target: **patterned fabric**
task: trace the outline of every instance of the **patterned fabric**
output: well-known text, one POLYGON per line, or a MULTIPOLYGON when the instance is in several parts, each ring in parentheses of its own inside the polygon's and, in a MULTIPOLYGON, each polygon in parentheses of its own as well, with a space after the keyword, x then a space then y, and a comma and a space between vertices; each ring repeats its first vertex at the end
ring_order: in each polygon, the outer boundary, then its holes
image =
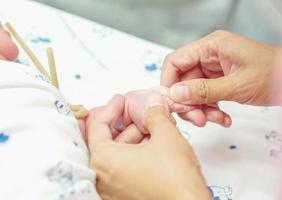
POLYGON ((81 136, 76 120, 73 116, 59 91, 48 82, 44 77, 29 67, 14 63, 0 61, 0 97, 1 101, 0 108, 0 190, 0 199, 7 199, 20 200, 24 199, 33 200, 67 200, 71 199, 88 200, 99 200, 95 187, 95 173, 87 167, 89 158, 87 148, 81 136))

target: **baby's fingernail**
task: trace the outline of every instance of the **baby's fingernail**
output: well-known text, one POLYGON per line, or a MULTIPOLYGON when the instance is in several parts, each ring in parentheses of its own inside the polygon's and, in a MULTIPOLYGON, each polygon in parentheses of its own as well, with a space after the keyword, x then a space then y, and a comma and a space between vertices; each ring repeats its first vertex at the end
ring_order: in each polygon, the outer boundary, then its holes
POLYGON ((225 127, 229 128, 231 126, 232 122, 232 121, 229 117, 225 116, 224 119, 224 123, 223 123, 225 127))
POLYGON ((188 100, 190 96, 189 93, 189 91, 188 86, 178 85, 174 86, 172 86, 170 90, 170 96, 174 101, 179 102, 183 102, 188 100))

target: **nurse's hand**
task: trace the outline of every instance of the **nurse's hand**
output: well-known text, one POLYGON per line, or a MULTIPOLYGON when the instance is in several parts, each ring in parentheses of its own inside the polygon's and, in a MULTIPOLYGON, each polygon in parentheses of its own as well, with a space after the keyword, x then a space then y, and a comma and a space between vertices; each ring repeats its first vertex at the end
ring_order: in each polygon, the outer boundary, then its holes
POLYGON ((281 62, 279 67, 278 59, 279 49, 273 46, 262 43, 224 31, 215 31, 215 32, 199 40, 189 44, 171 53, 165 60, 161 78, 161 85, 171 87, 170 92, 170 96, 174 101, 191 105, 203 105, 202 109, 179 115, 185 119, 189 119, 191 115, 195 118, 205 118, 206 120, 215 121, 222 120, 223 125, 229 126, 231 122, 230 118, 222 113, 218 108, 208 106, 211 104, 215 105, 219 101, 223 100, 230 101, 235 101, 243 104, 260 105, 281 104, 281 95, 277 97, 277 90, 271 86, 279 84, 270 84, 273 79, 273 75, 282 71, 281 62))
POLYGON ((114 126, 123 112, 124 106, 124 97, 116 95, 106 106, 95 109, 95 117, 89 122, 88 129, 88 142, 91 155, 90 167, 96 171, 97 177, 97 189, 103 200, 137 200, 141 199, 152 200, 169 200, 173 199, 182 200, 211 200, 210 196, 201 174, 199 165, 191 147, 181 135, 175 125, 171 120, 171 116, 165 107, 161 106, 152 107, 146 112, 145 126, 151 134, 151 138, 138 144, 132 144, 141 134, 134 125, 128 126, 120 135, 119 139, 113 140, 114 126))

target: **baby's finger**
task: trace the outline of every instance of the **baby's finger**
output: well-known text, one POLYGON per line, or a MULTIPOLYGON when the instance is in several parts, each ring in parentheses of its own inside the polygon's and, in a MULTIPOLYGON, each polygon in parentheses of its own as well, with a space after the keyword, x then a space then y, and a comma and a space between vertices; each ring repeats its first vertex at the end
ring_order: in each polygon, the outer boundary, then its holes
POLYGON ((229 115, 225 113, 224 120, 224 126, 228 128, 229 127, 232 125, 232 119, 229 115))
POLYGON ((12 61, 16 59, 18 55, 18 49, 14 42, 11 40, 10 35, 4 28, 0 28, 0 49, 1 59, 5 59, 6 60, 12 61))
POLYGON ((208 106, 204 106, 203 110, 205 114, 208 121, 213 122, 218 124, 223 125, 224 121, 224 113, 217 108, 210 107, 208 106))
POLYGON ((114 128, 111 128, 112 136, 113 140, 114 139, 121 133, 119 131, 114 128))
POLYGON ((205 126, 207 120, 205 115, 203 111, 200 109, 196 109, 188 112, 182 113, 179 114, 179 116, 184 120, 189 121, 193 123, 195 125, 201 127, 205 126))
POLYGON ((181 104, 174 102, 169 105, 170 111, 171 112, 182 113, 191 111, 199 108, 199 106, 189 105, 181 104))
POLYGON ((145 143, 149 141, 150 139, 150 135, 146 135, 142 140, 140 143, 145 143))
POLYGON ((120 118, 121 118, 124 108, 124 98, 122 95, 118 94, 117 94, 112 97, 112 98, 108 103, 107 105, 95 108, 91 110, 90 111, 86 121, 87 125, 86 123, 87 127, 91 121, 97 121, 95 122, 105 123, 109 125, 113 130, 115 127, 115 126, 120 118))
POLYGON ((203 110, 206 116, 207 120, 212 122, 216 123, 225 127, 230 127, 232 122, 232 121, 229 115, 222 111, 217 107, 206 105, 203 108, 203 110))
POLYGON ((115 95, 106 106, 104 106, 92 110, 91 114, 87 120, 88 143, 90 150, 93 150, 96 145, 103 142, 112 141, 113 135, 112 137, 113 124, 116 124, 117 120, 119 119, 123 112, 124 104, 124 100, 123 96, 119 95, 115 95))
POLYGON ((138 144, 143 139, 145 135, 142 134, 137 127, 133 124, 131 124, 121 133, 114 139, 114 141, 122 143, 133 144, 138 144))

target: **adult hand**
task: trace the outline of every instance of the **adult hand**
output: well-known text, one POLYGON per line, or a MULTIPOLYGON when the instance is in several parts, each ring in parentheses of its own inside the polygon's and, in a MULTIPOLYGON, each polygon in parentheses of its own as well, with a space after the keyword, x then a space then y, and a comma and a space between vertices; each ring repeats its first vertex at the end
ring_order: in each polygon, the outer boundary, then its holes
POLYGON ((175 101, 181 103, 203 105, 201 110, 192 111, 179 116, 188 120, 193 113, 195 118, 205 118, 211 121, 222 121, 223 126, 229 126, 231 123, 231 119, 217 108, 208 106, 222 100, 235 101, 243 104, 260 105, 269 105, 269 98, 274 95, 269 85, 271 79, 274 72, 278 67, 275 63, 277 56, 278 48, 265 44, 224 31, 217 31, 199 40, 189 44, 168 55, 164 63, 161 79, 161 84, 170 87, 170 97, 175 101))
POLYGON ((116 96, 105 106, 94 110, 95 114, 88 126, 88 142, 91 155, 90 167, 96 171, 97 177, 97 189, 103 200, 122 200, 126 199, 135 200, 143 199, 150 200, 169 200, 173 199, 182 200, 197 200, 206 200, 211 199, 202 177, 196 158, 191 147, 182 136, 172 121, 171 116, 165 107, 159 106, 149 108, 145 115, 145 126, 151 134, 151 138, 145 142, 138 144, 127 144, 130 143, 137 143, 140 133, 137 128, 133 125, 128 126, 119 136, 113 139, 114 127, 118 119, 123 114, 124 100, 123 96, 116 96))

